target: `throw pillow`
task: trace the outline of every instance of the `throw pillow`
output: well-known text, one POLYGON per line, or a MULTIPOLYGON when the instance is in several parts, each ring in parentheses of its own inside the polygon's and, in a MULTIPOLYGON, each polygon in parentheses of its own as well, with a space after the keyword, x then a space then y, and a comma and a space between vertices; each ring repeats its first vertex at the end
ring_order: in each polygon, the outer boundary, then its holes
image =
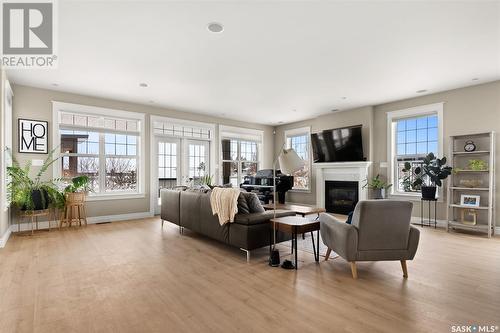
POLYGON ((248 192, 246 194, 245 192, 247 202, 249 209, 250 213, 260 213, 265 211, 256 193, 248 192))
POLYGON ((241 214, 249 214, 250 212, 246 197, 244 192, 241 192, 238 197, 237 208, 238 206, 238 213, 241 214))

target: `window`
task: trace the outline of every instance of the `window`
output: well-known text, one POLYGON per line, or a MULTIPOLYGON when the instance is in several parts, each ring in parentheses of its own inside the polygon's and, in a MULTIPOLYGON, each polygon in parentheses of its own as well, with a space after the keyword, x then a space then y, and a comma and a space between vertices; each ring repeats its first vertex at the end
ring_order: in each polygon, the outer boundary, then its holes
POLYGON ((191 140, 187 142, 188 174, 189 179, 198 179, 204 176, 209 173, 208 166, 208 142, 198 141, 191 140))
POLYGON ((399 111, 389 112, 388 117, 390 133, 390 153, 389 160, 392 161, 390 167, 392 177, 391 180, 393 184, 393 194, 410 194, 420 192, 420 189, 415 188, 411 185, 415 179, 414 169, 421 165, 423 159, 427 154, 432 152, 437 156, 442 156, 442 104, 435 104, 399 111), (404 172, 406 162, 410 164, 411 168, 409 172, 404 172))
POLYGON ((171 180, 177 178, 177 142, 158 142, 158 178, 171 180))
POLYGON ((143 115, 125 111, 111 110, 54 102, 55 118, 59 123, 58 130, 55 134, 54 143, 60 145, 61 159, 56 171, 62 178, 71 178, 82 175, 88 176, 90 180, 91 196, 118 194, 137 194, 142 193, 140 172, 142 163, 140 154, 141 148, 140 144, 143 133, 143 115), (116 117, 106 116, 109 114, 117 115, 116 117))
POLYGON ((231 183, 233 187, 238 187, 243 181, 245 176, 254 176, 259 168, 259 160, 258 156, 259 144, 254 141, 239 139, 224 138, 222 141, 222 172, 223 184, 227 184, 231 183))
POLYGON ((294 183, 293 190, 310 190, 310 161, 311 163, 310 154, 310 128, 302 128, 293 130, 285 131, 286 145, 287 148, 293 148, 297 153, 300 158, 304 160, 304 166, 293 174, 294 178, 294 183))

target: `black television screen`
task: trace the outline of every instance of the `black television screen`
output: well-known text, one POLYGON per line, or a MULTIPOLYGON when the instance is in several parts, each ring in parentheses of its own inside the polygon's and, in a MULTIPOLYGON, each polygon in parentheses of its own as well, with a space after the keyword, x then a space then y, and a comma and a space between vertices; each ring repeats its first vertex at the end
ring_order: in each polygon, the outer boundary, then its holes
POLYGON ((311 141, 312 145, 314 162, 336 162, 359 161, 364 161, 362 142, 362 125, 350 127, 326 130, 319 133, 311 134, 311 141))

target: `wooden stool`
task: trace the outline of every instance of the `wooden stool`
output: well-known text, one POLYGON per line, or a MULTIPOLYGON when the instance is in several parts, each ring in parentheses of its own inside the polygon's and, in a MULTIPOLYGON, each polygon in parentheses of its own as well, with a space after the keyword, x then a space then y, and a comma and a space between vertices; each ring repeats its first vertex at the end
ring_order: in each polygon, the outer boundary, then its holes
POLYGON ((31 234, 33 234, 34 230, 34 224, 36 224, 36 230, 38 230, 38 217, 44 216, 47 217, 49 230, 50 232, 51 226, 51 218, 53 214, 54 216, 54 220, 56 217, 56 213, 52 214, 52 210, 50 209, 46 209, 42 210, 35 210, 21 211, 20 215, 20 218, 18 222, 18 232, 20 232, 20 225, 23 218, 30 218, 31 222, 31 234))
POLYGON ((66 196, 66 203, 64 212, 62 217, 60 221, 59 228, 61 228, 65 222, 70 228, 73 222, 78 223, 81 227, 83 219, 84 225, 87 225, 86 211, 85 204, 85 198, 86 194, 82 192, 75 193, 68 193, 66 196))

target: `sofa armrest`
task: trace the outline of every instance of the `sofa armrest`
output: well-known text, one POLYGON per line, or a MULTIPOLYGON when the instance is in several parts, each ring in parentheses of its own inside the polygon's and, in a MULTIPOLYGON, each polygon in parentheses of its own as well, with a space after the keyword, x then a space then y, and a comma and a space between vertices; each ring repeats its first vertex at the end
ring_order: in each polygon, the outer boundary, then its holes
MULTIPOLYGON (((268 210, 268 211, 256 213, 244 214, 238 214, 235 216, 234 223, 240 224, 247 225, 259 224, 266 223, 275 216, 273 210, 268 210)), ((285 210, 276 210, 276 217, 293 216, 296 214, 293 211, 285 210)))
POLYGON ((168 221, 175 224, 180 225, 180 191, 173 190, 167 189, 163 189, 160 191, 161 203, 161 219, 168 221))
POLYGON ((408 243, 408 250, 409 256, 408 260, 412 260, 414 257, 416 253, 418 246, 419 242, 420 230, 412 226, 410 226, 410 229, 408 243))
POLYGON ((355 226, 339 221, 334 217, 323 212, 320 216, 320 232, 324 244, 342 257, 348 261, 355 261, 358 247, 358 232, 355 226))

